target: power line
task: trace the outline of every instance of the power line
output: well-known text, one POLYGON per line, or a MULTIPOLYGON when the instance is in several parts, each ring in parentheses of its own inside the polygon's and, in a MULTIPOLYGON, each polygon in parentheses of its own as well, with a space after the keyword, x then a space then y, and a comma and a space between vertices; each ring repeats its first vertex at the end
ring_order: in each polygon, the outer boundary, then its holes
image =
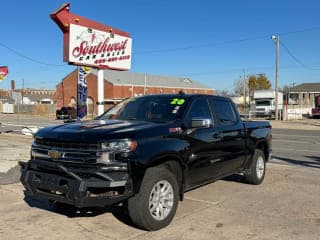
POLYGON ((297 63, 304 68, 311 70, 320 70, 320 68, 315 68, 305 64, 295 56, 285 44, 281 41, 280 42, 281 46, 285 49, 289 56, 297 63))
MULTIPOLYGON (((268 34, 264 35, 252 37, 249 37, 241 39, 237 39, 215 43, 202 44, 198 45, 193 45, 182 47, 163 49, 158 49, 136 52, 134 53, 137 54, 143 54, 156 53, 171 52, 187 50, 193 49, 197 49, 201 48, 218 46, 235 43, 237 43, 249 41, 262 39, 269 38, 273 34, 268 34)), ((287 35, 300 33, 313 31, 320 30, 320 26, 316 26, 318 27, 307 28, 299 30, 279 33, 281 35, 287 35)))
MULTIPOLYGON (((202 48, 209 47, 219 46, 223 45, 243 42, 262 39, 269 38, 271 34, 267 34, 269 35, 264 35, 239 39, 230 40, 216 43, 212 43, 197 45, 192 45, 183 47, 164 49, 159 49, 136 52, 134 53, 137 54, 161 53, 167 52, 171 52, 202 48)), ((41 61, 35 59, 17 51, 13 49, 2 43, 0 43, 0 45, 18 56, 25 59, 38 64, 54 67, 62 67, 66 65, 64 64, 58 64, 48 63, 41 61)), ((305 32, 320 30, 320 26, 317 27, 307 28, 299 30, 280 33, 281 35, 285 35, 294 34, 305 32)), ((288 53, 297 63, 305 68, 311 69, 314 70, 320 70, 320 69, 313 69, 304 64, 290 52, 290 51, 282 42, 282 44, 288 53)))
POLYGON ((28 60, 35 63, 43 65, 55 67, 58 67, 67 66, 63 64, 57 64, 47 63, 34 59, 19 52, 13 49, 2 43, 0 43, 0 47, 1 45, 4 49, 5 48, 15 54, 20 57, 28 60))
MULTIPOLYGON (((209 72, 201 72, 185 73, 181 73, 171 74, 178 77, 203 76, 217 75, 226 73, 239 72, 243 71, 243 66, 242 68, 238 68, 226 69, 221 71, 209 72)), ((244 67, 250 72, 252 72, 254 70, 270 70, 274 69, 274 66, 260 66, 256 67, 244 67)), ((281 69, 293 69, 298 67, 295 65, 288 65, 286 66, 282 66, 281 69)))
POLYGON ((232 40, 215 43, 211 43, 199 45, 194 45, 182 47, 165 49, 151 50, 137 52, 134 54, 143 54, 154 53, 171 52, 185 50, 195 49, 208 47, 225 45, 228 44, 244 42, 248 41, 253 40, 263 39, 270 36, 271 35, 262 35, 264 36, 259 36, 247 38, 239 39, 232 40))
POLYGON ((313 31, 320 30, 320 26, 316 27, 314 27, 302 29, 301 30, 291 31, 280 33, 282 35, 287 35, 299 33, 308 32, 313 31))

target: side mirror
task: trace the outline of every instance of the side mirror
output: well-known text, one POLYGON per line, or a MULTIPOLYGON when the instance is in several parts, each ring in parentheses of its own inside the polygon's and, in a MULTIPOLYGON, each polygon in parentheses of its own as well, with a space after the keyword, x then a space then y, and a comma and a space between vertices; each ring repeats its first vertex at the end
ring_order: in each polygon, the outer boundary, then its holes
POLYGON ((212 124, 212 120, 208 118, 193 118, 191 121, 191 127, 194 128, 209 128, 212 124))

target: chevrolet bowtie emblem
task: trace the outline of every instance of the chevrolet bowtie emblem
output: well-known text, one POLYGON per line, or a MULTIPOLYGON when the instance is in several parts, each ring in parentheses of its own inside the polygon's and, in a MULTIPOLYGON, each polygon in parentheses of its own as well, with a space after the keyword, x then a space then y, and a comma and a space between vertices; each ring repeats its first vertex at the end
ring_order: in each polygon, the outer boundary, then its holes
POLYGON ((59 159, 62 155, 62 153, 58 151, 54 150, 50 150, 49 152, 48 150, 48 156, 49 156, 53 159, 59 159))

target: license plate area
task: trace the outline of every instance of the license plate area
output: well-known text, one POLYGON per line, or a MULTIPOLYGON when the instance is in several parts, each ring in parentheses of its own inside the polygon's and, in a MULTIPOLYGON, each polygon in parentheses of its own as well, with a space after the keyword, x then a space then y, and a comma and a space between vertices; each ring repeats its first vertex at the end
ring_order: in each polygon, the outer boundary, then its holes
POLYGON ((32 182, 33 187, 35 188, 37 192, 42 192, 52 194, 58 196, 66 197, 66 193, 70 193, 71 185, 74 184, 74 180, 59 176, 58 175, 38 173, 36 172, 32 172, 31 180, 32 182))

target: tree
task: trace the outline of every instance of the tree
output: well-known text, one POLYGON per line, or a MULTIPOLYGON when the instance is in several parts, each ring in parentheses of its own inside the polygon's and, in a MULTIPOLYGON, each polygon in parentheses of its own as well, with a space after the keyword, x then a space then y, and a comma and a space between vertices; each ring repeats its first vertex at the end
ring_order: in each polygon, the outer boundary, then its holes
POLYGON ((271 84, 270 82, 264 74, 259 74, 258 76, 256 75, 250 75, 249 78, 248 82, 250 95, 256 90, 266 90, 271 89, 271 84))
MULTIPOLYGON (((244 87, 244 83, 243 79, 238 79, 240 80, 236 80, 234 83, 234 93, 239 96, 242 96, 243 95, 244 87)), ((248 86, 246 82, 246 89, 248 89, 248 86)))
POLYGON ((230 95, 228 90, 216 90, 215 93, 217 96, 224 96, 229 97, 230 95))
MULTIPOLYGON (((248 79, 245 84, 246 91, 250 90, 249 91, 249 95, 252 96, 253 92, 256 90, 264 90, 271 89, 271 84, 267 77, 263 74, 259 74, 258 76, 256 75, 250 75, 248 79)), ((243 95, 244 87, 244 83, 243 79, 240 79, 234 82, 234 90, 235 94, 242 96, 243 95)))
POLYGON ((289 93, 290 91, 290 86, 288 85, 284 85, 281 89, 280 87, 280 91, 281 91, 285 94, 289 93))

